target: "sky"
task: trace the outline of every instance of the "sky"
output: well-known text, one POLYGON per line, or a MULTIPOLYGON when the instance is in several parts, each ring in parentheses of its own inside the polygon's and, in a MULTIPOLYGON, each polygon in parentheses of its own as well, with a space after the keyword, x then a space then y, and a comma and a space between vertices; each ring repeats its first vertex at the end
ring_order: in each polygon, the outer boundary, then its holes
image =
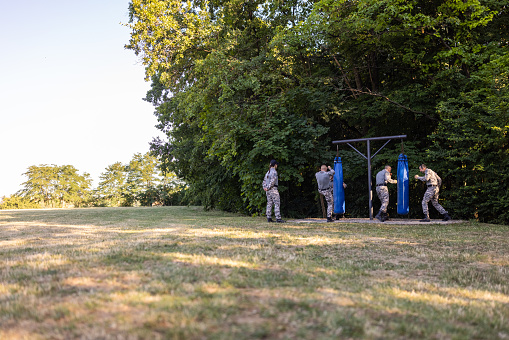
POLYGON ((133 51, 123 48, 130 38, 130 29, 122 25, 128 22, 128 0, 89 0, 85 1, 63 0, 18 0, 3 2, 0 14, 0 196, 8 196, 23 188, 22 183, 28 179, 23 175, 29 166, 46 164, 73 165, 80 174, 90 173, 95 188, 106 167, 116 162, 128 163, 134 154, 149 152, 149 142, 156 136, 165 137, 156 127, 157 120, 154 114, 155 108, 143 99, 150 86, 150 82, 145 82, 144 67, 133 51))

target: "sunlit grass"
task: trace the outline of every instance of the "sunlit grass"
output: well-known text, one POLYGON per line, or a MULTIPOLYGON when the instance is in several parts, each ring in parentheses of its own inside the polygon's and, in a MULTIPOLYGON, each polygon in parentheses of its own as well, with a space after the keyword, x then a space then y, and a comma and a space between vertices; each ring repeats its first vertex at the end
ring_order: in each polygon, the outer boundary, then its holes
POLYGON ((263 218, 252 218, 215 211, 205 212, 199 207, 161 207, 157 208, 116 208, 16 211, 0 211, 0 339, 119 339, 431 339, 509 339, 509 227, 471 223, 444 225, 395 225, 266 223, 263 218))

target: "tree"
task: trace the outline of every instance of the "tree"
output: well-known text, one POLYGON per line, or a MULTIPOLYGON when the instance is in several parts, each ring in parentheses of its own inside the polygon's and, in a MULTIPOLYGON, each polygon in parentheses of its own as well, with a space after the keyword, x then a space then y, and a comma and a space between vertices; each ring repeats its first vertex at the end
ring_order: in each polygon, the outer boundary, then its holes
POLYGON ((157 166, 157 159, 148 153, 144 154, 136 153, 130 162, 126 167, 126 182, 123 190, 124 204, 131 205, 139 201, 139 196, 156 185, 159 182, 157 166))
POLYGON ((114 206, 121 206, 123 203, 123 191, 126 184, 126 167, 119 162, 115 163, 107 167, 105 172, 100 175, 100 181, 98 186, 95 192, 96 197, 101 203, 102 201, 101 205, 114 206))
POLYGON ((149 206, 156 202, 163 204, 170 204, 179 205, 182 198, 178 193, 185 188, 185 183, 176 177, 175 173, 161 173, 159 161, 149 153, 141 154, 137 152, 126 166, 119 161, 107 167, 105 172, 100 175, 101 180, 95 192, 97 204, 109 206, 131 206, 139 204, 149 206))
POLYGON ((32 202, 28 199, 24 197, 17 194, 7 197, 3 197, 0 201, 0 209, 34 209, 41 208, 40 204, 32 202))
MULTIPOLYGON (((278 28, 269 26, 273 18, 283 25, 299 19, 311 8, 303 2, 292 1, 280 6, 267 5, 264 9, 263 20, 256 16, 260 5, 266 5, 264 1, 254 1, 237 4, 233 2, 210 2, 208 7, 200 0, 179 7, 180 1, 133 1, 131 6, 133 35, 129 47, 144 58, 147 68, 147 75, 153 79, 153 88, 146 98, 159 106, 156 112, 161 123, 160 127, 169 133, 169 144, 155 143, 153 148, 161 150, 167 166, 191 185, 190 192, 208 206, 238 211, 257 210, 263 199, 260 183, 271 158, 277 158, 287 165, 281 168, 280 179, 298 183, 289 187, 291 198, 309 194, 310 190, 301 186, 305 177, 309 177, 321 154, 316 151, 324 145, 320 138, 327 130, 313 118, 323 112, 320 103, 310 107, 305 99, 320 93, 322 98, 326 97, 311 78, 302 88, 292 88, 299 84, 299 77, 285 72, 291 72, 268 51, 271 38, 278 28), (181 33, 189 31, 188 39, 183 43, 181 33), (193 27, 189 27, 192 17, 193 27), (172 22, 166 26, 162 22, 172 22), (166 100, 171 92, 171 99, 166 100)), ((299 66, 299 59, 295 64, 297 71, 307 75, 309 63, 299 66)))
MULTIPOLYGON (((509 222, 504 208, 507 204, 507 188, 500 184, 508 161, 506 150, 507 100, 502 79, 506 79, 508 68, 503 56, 507 56, 509 12, 504 1, 463 1, 459 2, 441 1, 323 1, 316 4, 313 12, 302 29, 307 32, 315 30, 326 43, 324 48, 341 71, 341 81, 348 86, 340 91, 351 93, 345 106, 349 109, 343 116, 351 122, 355 130, 362 131, 364 135, 391 134, 391 126, 398 122, 399 133, 405 132, 422 151, 414 155, 429 163, 446 178, 443 196, 457 218, 477 218, 483 221, 509 222)), ((417 199, 413 201, 412 210, 420 212, 417 199)))
POLYGON ((69 205, 74 206, 86 205, 90 197, 91 179, 88 173, 80 175, 77 169, 70 165, 59 166, 55 165, 41 165, 39 166, 30 166, 24 175, 28 177, 27 181, 23 183, 24 187, 20 192, 20 196, 26 198, 35 203, 39 203, 44 207, 52 207, 57 206, 64 207, 69 205))
MULTIPOLYGON (((467 157, 453 142, 457 136, 445 133, 449 119, 466 106, 465 99, 490 84, 482 70, 492 55, 502 56, 508 53, 508 6, 502 1, 385 0, 247 1, 228 0, 190 1, 134 0, 130 6, 132 35, 127 46, 143 59, 152 87, 145 98, 155 105, 160 129, 168 135, 168 141, 155 140, 151 149, 160 156, 166 169, 173 171, 190 185, 188 192, 207 207, 252 213, 262 211, 265 200, 260 182, 271 158, 280 160, 280 191, 282 195, 283 213, 307 215, 315 213, 316 189, 313 176, 316 166, 333 160, 335 152, 330 148, 332 140, 387 135, 407 134, 410 138, 406 143, 416 160, 410 162, 435 161, 437 172, 450 174, 455 165, 434 158, 437 152, 450 146, 459 157, 467 157), (473 77, 480 77, 486 80, 476 85, 473 77)), ((364 181, 365 171, 350 158, 345 175, 350 182, 364 181)), ((497 104, 493 100, 474 121, 483 121, 485 115, 503 111, 504 104, 497 104)), ((483 133, 493 145, 484 150, 495 153, 494 145, 504 145, 502 135, 483 133)), ((458 183, 445 179, 449 192, 458 192, 458 183)), ((495 126, 504 130, 505 115, 499 114, 495 126)), ((500 63, 501 68, 490 68, 496 75, 505 74, 506 66, 500 63)), ((421 213, 417 196, 411 203, 411 210, 421 213)), ((355 191, 352 201, 359 202, 363 191, 355 191)), ((386 150, 392 152, 397 160, 397 146, 386 150)), ((478 203, 472 202, 471 210, 479 211, 478 203)), ((493 204, 504 206, 505 198, 493 204)), ((469 216, 457 209, 460 218, 469 216)), ((474 100, 483 102, 483 95, 474 100)))
POLYGON ((509 54, 493 55, 490 61, 471 74, 469 86, 456 97, 442 102, 438 107, 442 117, 438 130, 432 135, 433 145, 429 152, 430 157, 439 160, 439 165, 447 170, 446 175, 449 179, 447 184, 450 190, 446 194, 455 212, 467 218, 475 218, 485 222, 509 223, 509 144, 509 54))

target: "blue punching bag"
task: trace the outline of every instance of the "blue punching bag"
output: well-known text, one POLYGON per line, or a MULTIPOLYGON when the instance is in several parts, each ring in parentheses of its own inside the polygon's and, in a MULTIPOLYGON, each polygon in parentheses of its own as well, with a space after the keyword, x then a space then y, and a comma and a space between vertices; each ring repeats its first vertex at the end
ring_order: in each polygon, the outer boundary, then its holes
POLYGON ((407 215, 409 212, 409 172, 407 156, 403 154, 400 154, 398 159, 397 176, 397 213, 401 215, 407 215))
POLYGON ((341 157, 335 157, 334 164, 334 171, 335 171, 333 183, 333 187, 334 209, 334 213, 341 214, 345 213, 345 194, 343 186, 343 170, 342 166, 341 157))

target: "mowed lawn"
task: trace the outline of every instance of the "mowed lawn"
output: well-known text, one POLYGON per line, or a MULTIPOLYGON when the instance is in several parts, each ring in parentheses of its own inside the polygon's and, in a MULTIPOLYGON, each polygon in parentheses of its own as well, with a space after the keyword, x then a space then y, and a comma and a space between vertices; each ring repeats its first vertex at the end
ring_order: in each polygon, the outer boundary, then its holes
POLYGON ((357 339, 509 339, 509 226, 470 223, 441 225, 328 224, 266 223, 264 217, 249 217, 214 211, 206 212, 200 207, 159 207, 155 208, 107 208, 52 210, 0 211, 0 339, 357 339))

